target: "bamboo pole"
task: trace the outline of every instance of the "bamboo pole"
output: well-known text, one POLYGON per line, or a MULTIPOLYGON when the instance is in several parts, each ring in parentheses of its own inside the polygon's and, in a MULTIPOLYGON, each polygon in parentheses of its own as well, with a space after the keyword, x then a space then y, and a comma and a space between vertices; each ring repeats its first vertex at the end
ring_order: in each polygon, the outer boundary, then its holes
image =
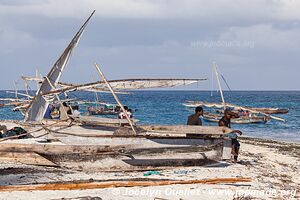
POLYGON ((250 182, 253 180, 249 177, 241 177, 237 178, 216 178, 200 180, 181 180, 165 181, 167 180, 159 181, 120 181, 98 182, 89 182, 81 183, 83 182, 75 183, 51 183, 47 184, 27 185, 14 185, 0 186, 0 192, 4 192, 27 191, 36 191, 59 190, 73 190, 96 189, 105 188, 128 187, 140 187, 159 186, 179 184, 216 184, 229 183, 246 182, 250 182))
POLYGON ((117 102, 120 107, 122 111, 123 113, 124 111, 125 116, 129 123, 132 129, 136 136, 137 134, 137 133, 132 123, 132 122, 127 114, 126 110, 124 108, 118 97, 113 90, 110 84, 107 80, 103 73, 99 67, 97 63, 95 63, 95 66, 98 72, 102 78, 103 80, 106 84, 108 88, 111 92, 113 96, 117 102))

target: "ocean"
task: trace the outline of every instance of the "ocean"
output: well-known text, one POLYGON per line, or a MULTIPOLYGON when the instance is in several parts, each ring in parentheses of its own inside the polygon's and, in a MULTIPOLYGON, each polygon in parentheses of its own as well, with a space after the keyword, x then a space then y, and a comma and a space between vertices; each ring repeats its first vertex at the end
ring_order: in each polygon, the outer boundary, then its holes
MULTIPOLYGON (((232 129, 237 129, 242 131, 244 135, 276 140, 287 141, 300 142, 300 91, 224 91, 225 101, 234 104, 243 106, 262 107, 277 107, 289 109, 289 114, 275 115, 286 119, 286 122, 272 120, 264 124, 232 124, 232 129)), ((158 124, 163 125, 182 124, 186 124, 188 115, 194 113, 194 109, 186 107, 182 105, 186 100, 195 100, 213 102, 221 102, 220 95, 215 91, 211 97, 211 91, 197 91, 159 90, 145 90, 143 91, 133 91, 128 94, 120 94, 118 95, 122 103, 135 110, 134 117, 139 119, 139 124, 158 124)), ((18 112, 12 112, 10 107, 0 108, 0 119, 23 119, 22 115, 18 112)), ((69 94, 69 98, 75 98, 95 101, 95 94, 90 92, 77 91, 69 94)), ((115 102, 111 94, 103 93, 99 93, 100 101, 110 103, 115 102)), ((0 91, 0 97, 4 98, 11 97, 15 96, 4 91, 0 91)), ((80 105, 80 112, 86 112, 88 105, 80 105)), ((217 123, 210 123, 202 120, 203 125, 212 126, 217 126, 217 123)))

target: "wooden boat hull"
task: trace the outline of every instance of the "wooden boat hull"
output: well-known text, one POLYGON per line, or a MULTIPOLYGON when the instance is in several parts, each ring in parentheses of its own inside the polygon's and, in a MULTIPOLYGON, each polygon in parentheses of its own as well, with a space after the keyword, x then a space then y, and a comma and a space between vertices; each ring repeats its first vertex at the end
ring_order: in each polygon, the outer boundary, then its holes
MULTIPOLYGON (((197 166, 225 159, 230 159, 231 146, 231 142, 221 137, 221 139, 219 134, 227 133, 232 130, 221 127, 200 127, 203 131, 201 134, 199 127, 191 126, 141 126, 135 128, 139 135, 134 135, 130 128, 126 127, 113 129, 108 129, 104 127, 99 127, 98 131, 94 129, 86 131, 75 131, 78 127, 71 127, 61 131, 56 131, 52 133, 55 138, 57 138, 65 144, 81 145, 86 144, 101 146, 107 145, 112 146, 118 146, 125 145, 125 147, 113 152, 95 156, 95 154, 86 157, 80 165, 76 156, 73 161, 77 160, 76 165, 72 162, 72 157, 66 156, 64 160, 59 160, 63 157, 58 157, 60 166, 76 168, 78 164, 82 168, 87 167, 91 169, 112 170, 135 170, 182 166, 197 166), (67 137, 68 133, 73 135, 67 137), (98 132, 100 128, 102 131, 98 132), (226 147, 224 149, 224 142, 226 147), (85 165, 87 161, 89 164, 85 165)), ((51 161, 57 164, 57 160, 52 157, 51 161)), ((81 127, 82 130, 89 127, 81 127)))
MULTIPOLYGON (((26 162, 32 163, 38 157, 38 165, 48 165, 52 166, 56 165, 62 167, 88 171, 109 171, 132 170, 145 170, 165 168, 170 168, 180 166, 197 166, 218 161, 224 159, 230 159, 231 155, 231 141, 219 136, 232 131, 225 127, 208 127, 186 126, 146 126, 137 128, 138 135, 134 135, 130 128, 126 127, 119 128, 109 127, 101 127, 95 128, 79 126, 75 125, 70 127, 54 127, 45 130, 51 135, 47 136, 48 141, 55 139, 56 143, 42 143, 37 141, 41 139, 23 139, 12 141, 3 141, 0 146, 0 152, 13 152, 15 157, 23 155, 15 153, 35 153, 31 160, 26 162)), ((18 159, 12 158, 12 161, 25 162, 24 159, 18 159)), ((39 132, 38 136, 44 132, 39 132)), ((9 158, 7 155, 5 161, 9 158)))
MULTIPOLYGON (((13 147, 9 148, 2 144, 0 147, 0 153, 10 152, 9 156, 1 156, 0 161, 22 163, 36 165, 57 166, 76 170, 93 171, 107 171, 146 170, 177 167, 182 166, 198 166, 219 161, 223 159, 229 159, 231 156, 224 157, 224 141, 220 139, 205 140, 197 139, 171 139, 173 138, 163 139, 130 138, 126 140, 132 144, 126 145, 70 145, 62 144, 62 145, 42 144, 43 147, 38 148, 41 144, 37 144, 33 147, 28 147, 21 145, 19 149, 17 144, 13 144, 13 147), (29 155, 34 152, 34 156, 29 155), (28 159, 23 156, 27 155, 28 159), (148 142, 144 140, 149 140, 148 142)), ((109 138, 97 138, 98 144, 107 142, 109 138)), ((113 138, 111 141, 115 143, 120 143, 125 140, 115 141, 113 138)), ((227 147, 230 151, 230 140, 227 147)), ((89 142, 95 140, 95 138, 90 138, 89 142)), ((71 141, 70 136, 68 136, 68 140, 71 141)))
POLYGON ((278 108, 250 108, 253 110, 264 113, 269 114, 286 114, 290 111, 288 109, 278 108))
POLYGON ((89 116, 90 115, 117 115, 121 112, 117 111, 119 112, 111 110, 99 109, 91 107, 88 109, 89 116))
MULTIPOLYGON (((286 114, 290 111, 288 109, 280 108, 271 108, 263 107, 265 108, 251 107, 247 107, 249 106, 242 107, 231 104, 226 103, 226 106, 229 107, 234 108, 238 107, 239 109, 246 110, 248 109, 254 111, 261 112, 267 114, 286 114)), ((198 101, 188 101, 182 105, 189 107, 193 107, 202 106, 212 108, 212 107, 217 108, 223 108, 223 104, 219 103, 213 103, 198 101)))
POLYGON ((183 166, 200 166, 209 163, 216 162, 222 159, 222 151, 223 145, 221 143, 205 147, 200 146, 196 147, 176 147, 154 148, 130 148, 130 147, 121 149, 115 152, 110 152, 98 154, 85 155, 79 154, 42 155, 43 157, 60 166, 66 168, 70 168, 78 170, 93 171, 109 171, 132 170, 145 170, 176 167, 183 166))
MULTIPOLYGON (((252 124, 267 123, 271 118, 266 116, 252 117, 241 116, 241 117, 233 119, 231 119, 231 123, 234 124, 252 124)), ((222 117, 222 115, 214 114, 208 113, 210 114, 204 113, 202 118, 206 121, 213 122, 219 123, 218 122, 222 117)))
MULTIPOLYGON (((210 163, 213 163, 223 159, 223 140, 214 140, 211 145, 187 145, 187 142, 181 141, 179 142, 186 145, 167 144, 163 147, 162 141, 158 142, 160 147, 137 147, 134 145, 124 145, 114 148, 106 145, 106 150, 100 151, 95 150, 92 149, 96 146, 99 150, 103 145, 72 145, 75 150, 74 152, 70 152, 69 145, 59 145, 62 146, 55 150, 50 150, 53 148, 57 148, 58 145, 51 147, 51 144, 44 144, 44 148, 48 149, 38 150, 35 146, 35 152, 30 152, 30 148, 26 148, 23 144, 22 147, 28 150, 25 152, 13 152, 21 149, 18 149, 18 144, 13 144, 14 148, 10 148, 9 156, 1 156, 0 161, 21 163, 51 166, 57 166, 76 170, 93 171, 109 171, 132 170, 145 170, 176 167, 183 166, 198 166, 210 163), (63 151, 64 147, 68 150, 63 151), (27 155, 28 159, 23 157, 27 155), (93 150, 89 153, 89 149, 93 150), (29 154, 34 153, 34 156, 29 154)), ((0 154, 2 155, 6 153, 7 149, 4 145, 0 147, 0 154)), ((142 141, 135 141, 136 144, 142 141)))
MULTIPOLYGON (((130 123, 126 120, 128 119, 122 119, 110 118, 89 116, 77 116, 69 115, 75 122, 80 123, 84 125, 97 126, 115 126, 126 125, 130 123)), ((131 119, 132 123, 135 123, 139 121, 136 119, 131 119)))

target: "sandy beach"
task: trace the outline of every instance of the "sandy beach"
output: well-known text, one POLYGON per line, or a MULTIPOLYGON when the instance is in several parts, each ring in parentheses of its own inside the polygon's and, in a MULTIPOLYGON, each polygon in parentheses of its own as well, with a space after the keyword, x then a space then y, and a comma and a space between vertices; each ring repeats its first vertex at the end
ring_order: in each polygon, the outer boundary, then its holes
POLYGON ((156 171, 153 175, 145 176, 146 171, 106 172, 93 172, 75 171, 68 169, 36 166, 9 164, 0 164, 1 172, 0 181, 1 185, 33 185, 47 183, 81 183, 85 182, 89 183, 121 180, 124 181, 140 181, 179 180, 198 180, 216 178, 227 178, 250 177, 252 182, 227 184, 181 184, 145 187, 122 187, 95 189, 77 190, 58 190, 36 191, 22 191, 0 192, 1 199, 101 199, 157 199, 264 199, 299 199, 300 177, 299 179, 300 163, 299 159, 300 151, 300 145, 295 143, 278 142, 270 140, 243 137, 241 140, 240 163, 236 164, 228 162, 219 162, 205 166, 189 167, 179 167, 156 171))

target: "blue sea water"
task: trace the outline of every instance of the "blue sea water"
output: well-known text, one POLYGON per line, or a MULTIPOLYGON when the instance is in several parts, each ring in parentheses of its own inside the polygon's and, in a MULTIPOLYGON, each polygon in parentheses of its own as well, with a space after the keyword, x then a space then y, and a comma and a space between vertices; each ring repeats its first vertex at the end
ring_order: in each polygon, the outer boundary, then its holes
MULTIPOLYGON (((289 109, 289 114, 275 115, 288 120, 285 122, 273 120, 265 124, 233 124, 232 128, 241 130, 245 135, 287 141, 300 142, 300 91, 225 91, 224 94, 226 102, 244 106, 261 107, 277 107, 289 109)), ((186 124, 187 116, 193 113, 194 109, 186 107, 182 105, 186 100, 197 100, 215 102, 221 102, 219 94, 215 93, 211 98, 210 91, 179 91, 175 90, 165 91, 134 91, 129 94, 119 94, 119 97, 122 103, 129 106, 129 107, 137 110, 134 114, 135 118, 140 119, 139 124, 164 124, 168 125, 175 124, 186 124)), ((10 108, 0 108, 0 119, 21 119, 23 118, 19 112, 12 112, 10 108)), ((76 92, 68 94, 70 98, 76 98, 95 101, 95 94, 87 92, 76 92)), ((111 103, 115 102, 111 94, 101 93, 99 95, 101 101, 111 103)), ((0 97, 13 97, 13 95, 9 94, 4 91, 0 91, 0 97)), ((87 106, 89 105, 80 105, 80 112, 86 112, 87 106)), ((217 124, 203 121, 203 125, 216 126, 217 124)))

